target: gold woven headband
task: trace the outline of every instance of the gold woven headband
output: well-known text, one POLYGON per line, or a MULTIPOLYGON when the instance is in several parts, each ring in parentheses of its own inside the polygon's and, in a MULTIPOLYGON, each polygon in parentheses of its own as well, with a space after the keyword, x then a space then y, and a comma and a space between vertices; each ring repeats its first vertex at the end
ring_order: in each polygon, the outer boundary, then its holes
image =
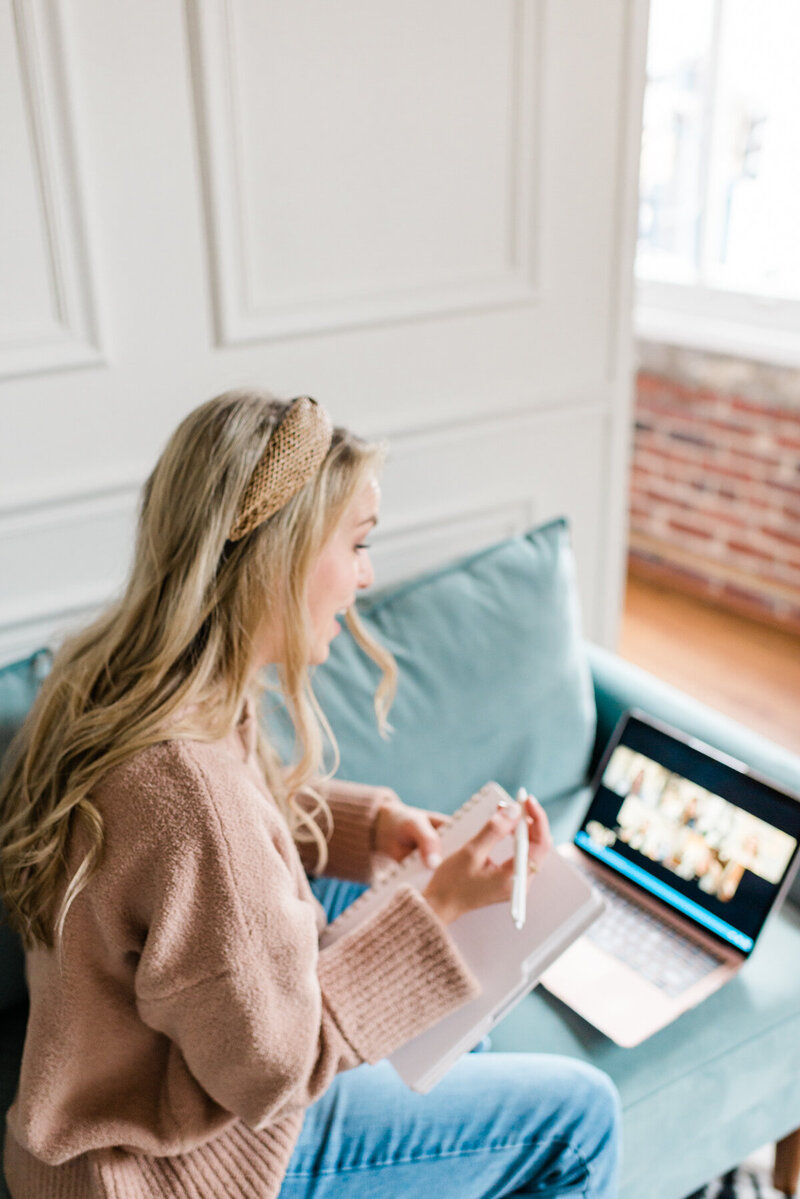
POLYGON ((283 419, 274 431, 241 499, 229 537, 230 541, 238 541, 280 509, 311 479, 320 467, 330 448, 333 431, 331 420, 325 409, 310 397, 299 397, 292 402, 283 419))

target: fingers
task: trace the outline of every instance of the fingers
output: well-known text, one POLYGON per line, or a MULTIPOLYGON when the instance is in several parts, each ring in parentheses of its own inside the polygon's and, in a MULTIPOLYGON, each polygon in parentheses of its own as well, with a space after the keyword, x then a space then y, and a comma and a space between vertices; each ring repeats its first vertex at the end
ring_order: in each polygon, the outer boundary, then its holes
POLYGON ((426 866, 430 869, 435 869, 442 863, 441 841, 432 818, 423 817, 420 830, 420 852, 426 866))
POLYGON ((440 838, 430 814, 417 809, 407 822, 409 839, 418 847, 424 863, 428 869, 436 869, 441 863, 442 859, 440 838))
POLYGON ((552 845, 552 838, 547 814, 542 804, 534 796, 528 796, 526 800, 526 807, 529 818, 529 830, 532 838, 552 845))
POLYGON ((437 812, 427 813, 433 830, 433 835, 428 835, 425 845, 421 851, 424 863, 431 869, 436 869, 442 861, 441 846, 441 841, 436 830, 450 826, 453 820, 450 816, 437 812))
POLYGON ((552 846, 552 836, 550 830, 549 821, 542 805, 534 796, 527 795, 524 803, 529 833, 529 863, 533 866, 539 866, 552 846))
MULTIPOLYGON (((498 902, 509 902, 513 892, 514 854, 502 861, 496 861, 493 852, 501 841, 512 842, 514 832, 521 819, 525 820, 529 835, 529 862, 536 867, 550 849, 549 822, 539 802, 523 792, 520 802, 506 801, 500 805, 479 831, 435 870, 425 894, 452 918, 460 914, 498 902)), ((528 881, 534 876, 531 871, 528 881)))
POLYGON ((481 858, 488 856, 499 841, 507 837, 515 828, 523 812, 517 803, 510 806, 499 807, 469 843, 473 851, 481 858))

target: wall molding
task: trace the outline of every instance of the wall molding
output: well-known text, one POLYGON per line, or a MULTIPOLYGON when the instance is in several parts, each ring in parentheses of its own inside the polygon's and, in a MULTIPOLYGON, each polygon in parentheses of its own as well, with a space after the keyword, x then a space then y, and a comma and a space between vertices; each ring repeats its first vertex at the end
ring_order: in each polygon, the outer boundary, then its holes
POLYGON ((499 430, 519 430, 541 420, 556 417, 577 420, 589 415, 606 413, 610 402, 610 392, 606 384, 593 388, 593 396, 586 393, 551 396, 546 403, 534 405, 529 404, 411 427, 397 428, 385 434, 378 430, 371 433, 368 429, 366 435, 378 440, 385 436, 390 444, 390 450, 401 449, 403 452, 436 443, 449 444, 453 438, 468 435, 494 434, 499 430))
POLYGON ((0 378, 74 367, 105 363, 99 328, 98 311, 74 132, 73 107, 57 0, 12 0, 12 8, 34 168, 39 187, 54 311, 24 335, 0 328, 0 378))
MULTIPOLYGON (((530 499, 523 498, 518 501, 441 514, 429 520, 401 522, 383 533, 374 556, 381 586, 389 585, 524 530, 534 522, 534 505, 530 499)), ((64 581, 56 588, 12 598, 0 596, 0 667, 45 647, 55 648, 69 631, 87 623, 108 603, 115 589, 108 580, 83 581, 64 581)), ((120 496, 106 500, 73 505, 73 516, 83 510, 86 538, 91 537, 91 522, 111 521, 121 534, 128 526, 128 514, 120 496)), ((44 509, 26 517, 28 525, 35 524, 46 541, 48 532, 58 535, 58 530, 44 520, 44 509)), ((3 522, 0 526, 0 541, 9 536, 27 537, 32 529, 3 522)))
MULTIPOLYGON (((511 407, 442 420, 433 420, 423 425, 386 428, 360 423, 358 432, 368 439, 389 442, 390 452, 409 451, 430 444, 447 444, 452 438, 473 433, 477 435, 493 433, 502 428, 518 429, 544 418, 564 416, 579 421, 585 416, 605 412, 611 402, 610 389, 604 385, 583 392, 551 395, 545 402, 511 407)), ((35 525, 56 523, 65 516, 72 507, 88 505, 102 511, 118 504, 133 505, 154 462, 147 462, 139 470, 127 468, 121 478, 118 471, 95 475, 88 485, 77 487, 67 481, 46 487, 0 494, 0 538, 9 524, 24 517, 35 525)))
POLYGON ((76 511, 84 509, 104 511, 122 505, 127 508, 135 504, 147 473, 142 473, 141 477, 133 477, 115 482, 96 481, 89 486, 69 489, 50 488, 42 490, 20 492, 0 497, 0 538, 12 528, 35 528, 41 526, 53 526, 73 519, 76 511))
POLYGON ((380 541, 373 554, 377 578, 376 590, 414 576, 526 530, 535 523, 535 504, 530 498, 524 498, 517 501, 443 515, 430 520, 405 522, 382 533, 380 541))
MULTIPOLYGON (((534 468, 528 469, 525 445, 538 446, 537 429, 561 428, 563 437, 577 424, 581 429, 604 417, 606 402, 602 392, 598 399, 447 422, 391 435, 391 457, 386 469, 386 488, 420 492, 414 478, 428 479, 420 502, 386 514, 373 553, 381 585, 392 583, 522 531, 547 515, 548 491, 534 468)), ((56 644, 68 630, 85 623, 112 597, 126 577, 141 483, 130 482, 95 486, 81 493, 26 497, 26 502, 0 508, 0 543, 7 561, 16 562, 15 576, 0 582, 0 664, 20 658, 46 645, 56 644)))
POLYGON ((224 346, 289 338, 354 327, 377 326, 537 303, 539 296, 539 227, 541 91, 544 59, 542 6, 529 0, 511 0, 514 30, 510 50, 512 168, 508 182, 507 264, 492 278, 457 280, 447 286, 422 283, 418 287, 343 294, 325 301, 276 298, 274 304, 260 306, 250 297, 248 240, 243 191, 243 166, 233 41, 234 0, 187 0, 199 143, 208 226, 211 282, 217 344, 224 346))
POLYGON ((71 628, 86 622, 101 605, 107 603, 124 579, 132 547, 138 488, 108 488, 106 492, 95 492, 58 501, 41 501, 0 512, 0 547, 5 561, 14 563, 14 572, 0 577, 0 664, 19 658, 56 641, 71 628))

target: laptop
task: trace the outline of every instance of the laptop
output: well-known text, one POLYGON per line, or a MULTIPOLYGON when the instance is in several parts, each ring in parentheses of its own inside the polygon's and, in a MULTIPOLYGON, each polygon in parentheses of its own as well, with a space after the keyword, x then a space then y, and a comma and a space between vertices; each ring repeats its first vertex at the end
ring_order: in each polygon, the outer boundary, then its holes
POLYGON ((559 851, 590 878, 607 903, 603 913, 540 978, 543 986, 621 1046, 635 1046, 724 985, 747 961, 769 914, 781 904, 800 862, 800 798, 757 774, 742 763, 634 708, 622 715, 595 775, 590 805, 572 843, 559 851))

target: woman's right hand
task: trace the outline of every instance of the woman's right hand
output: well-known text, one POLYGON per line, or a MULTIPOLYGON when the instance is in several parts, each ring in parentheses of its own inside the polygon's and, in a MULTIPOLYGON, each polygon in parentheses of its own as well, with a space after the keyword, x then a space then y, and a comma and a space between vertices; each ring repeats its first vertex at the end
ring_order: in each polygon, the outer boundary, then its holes
POLYGON ((499 902, 510 902, 513 885, 514 863, 513 853, 501 863, 496 863, 491 856, 497 842, 512 836, 519 820, 525 818, 528 823, 529 845, 529 884, 535 870, 545 858, 552 845, 549 823, 541 804, 531 795, 522 802, 498 809, 478 833, 442 862, 433 873, 423 893, 425 899, 442 922, 448 924, 470 911, 499 902))

